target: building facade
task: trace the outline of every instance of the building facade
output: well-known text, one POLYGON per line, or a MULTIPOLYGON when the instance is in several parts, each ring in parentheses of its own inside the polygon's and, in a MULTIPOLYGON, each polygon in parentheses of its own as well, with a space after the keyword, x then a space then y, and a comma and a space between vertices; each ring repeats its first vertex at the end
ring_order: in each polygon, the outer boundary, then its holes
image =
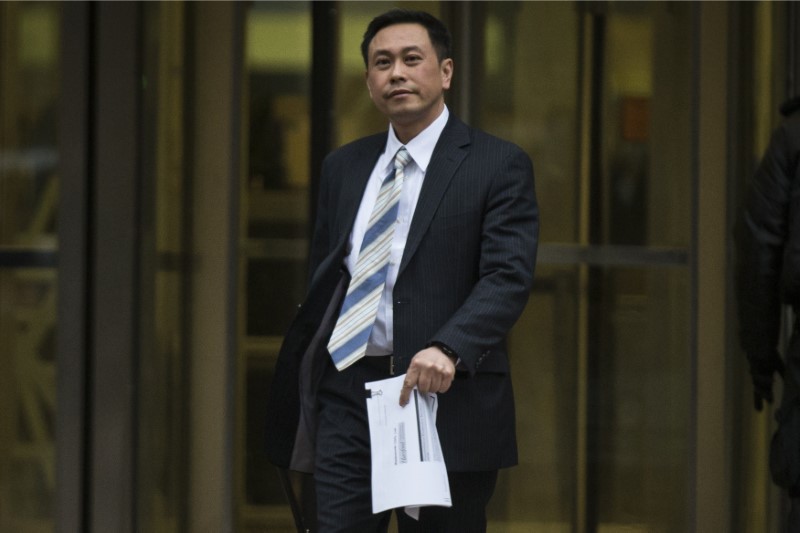
POLYGON ((0 532, 293 532, 292 512, 262 447, 265 400, 282 335, 305 291, 307 249, 322 157, 339 144, 388 127, 367 96, 359 44, 369 19, 393 6, 427 9, 447 22, 454 35, 455 75, 447 106, 464 121, 521 145, 533 157, 542 222, 539 266, 529 305, 509 338, 517 410, 521 465, 502 473, 489 513, 492 532, 779 532, 786 503, 766 474, 773 412, 754 412, 745 361, 736 339, 731 230, 747 183, 779 118, 778 104, 800 91, 800 8, 792 2, 171 2, 0 2, 0 401, 0 532))

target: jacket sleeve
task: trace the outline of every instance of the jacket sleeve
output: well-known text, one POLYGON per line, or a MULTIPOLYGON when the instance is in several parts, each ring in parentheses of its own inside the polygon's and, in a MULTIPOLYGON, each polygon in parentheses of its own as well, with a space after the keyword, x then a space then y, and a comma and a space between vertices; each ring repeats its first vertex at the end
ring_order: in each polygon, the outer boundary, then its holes
POLYGON ((741 344, 751 364, 769 358, 777 349, 781 320, 781 279, 787 242, 790 237, 789 222, 789 212, 792 199, 793 163, 797 150, 790 131, 784 125, 775 131, 765 154, 748 188, 743 213, 738 219, 735 231, 737 260, 736 265, 736 288, 738 299, 739 328, 741 344))
POLYGON ((433 338, 455 351, 464 366, 473 374, 484 358, 490 355, 490 349, 501 344, 525 307, 533 282, 539 231, 539 211, 535 193, 533 168, 529 157, 521 149, 515 149, 498 168, 492 180, 483 216, 480 251, 478 279, 465 302, 433 338))

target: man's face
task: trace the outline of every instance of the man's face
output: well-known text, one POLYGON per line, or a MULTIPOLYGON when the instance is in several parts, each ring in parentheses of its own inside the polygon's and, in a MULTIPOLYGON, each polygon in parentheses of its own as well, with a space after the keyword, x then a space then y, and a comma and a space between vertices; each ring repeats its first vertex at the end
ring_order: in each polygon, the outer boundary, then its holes
POLYGON ((371 98, 379 110, 389 117, 396 130, 402 128, 416 135, 436 119, 443 109, 444 101, 444 90, 449 89, 452 75, 453 64, 451 59, 446 59, 440 63, 426 29, 418 24, 409 23, 389 26, 379 31, 369 45, 366 79, 371 98))

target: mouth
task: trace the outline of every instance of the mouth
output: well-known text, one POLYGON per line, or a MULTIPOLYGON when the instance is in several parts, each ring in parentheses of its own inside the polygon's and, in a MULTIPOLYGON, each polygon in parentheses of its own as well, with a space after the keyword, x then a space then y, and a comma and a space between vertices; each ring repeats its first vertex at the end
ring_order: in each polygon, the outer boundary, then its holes
POLYGON ((388 94, 387 98, 403 97, 403 96, 412 94, 414 93, 410 90, 406 89, 397 89, 388 93, 388 94))

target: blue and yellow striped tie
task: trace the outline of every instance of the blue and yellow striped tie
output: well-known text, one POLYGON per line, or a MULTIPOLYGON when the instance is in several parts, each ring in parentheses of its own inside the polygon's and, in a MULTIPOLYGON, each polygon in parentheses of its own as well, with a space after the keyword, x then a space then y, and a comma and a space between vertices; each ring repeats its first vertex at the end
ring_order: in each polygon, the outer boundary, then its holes
POLYGON ((387 274, 391 247, 398 210, 400 194, 404 177, 404 168, 411 159, 404 146, 396 154, 394 162, 394 171, 389 174, 382 184, 365 233, 360 252, 339 316, 327 347, 337 369, 341 371, 363 357, 375 321, 387 274))

